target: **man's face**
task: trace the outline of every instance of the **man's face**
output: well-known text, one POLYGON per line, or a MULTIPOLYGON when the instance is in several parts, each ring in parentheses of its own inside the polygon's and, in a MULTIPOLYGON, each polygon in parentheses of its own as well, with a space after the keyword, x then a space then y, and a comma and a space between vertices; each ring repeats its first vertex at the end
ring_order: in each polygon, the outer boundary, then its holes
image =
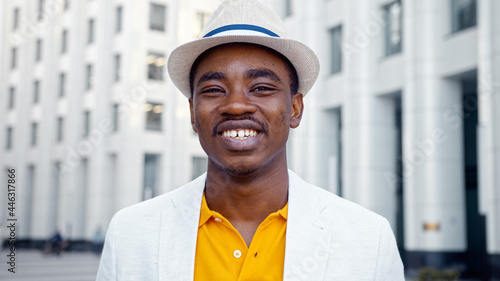
POLYGON ((193 90, 193 96, 190 100, 191 120, 193 128, 198 134, 202 146, 209 158, 209 170, 212 165, 219 169, 234 175, 247 175, 262 169, 271 169, 279 165, 286 165, 286 143, 290 127, 294 128, 299 125, 303 109, 302 94, 298 93, 292 96, 290 92, 290 76, 285 63, 280 57, 265 48, 252 45, 232 44, 218 47, 210 51, 200 62, 194 73, 193 90))

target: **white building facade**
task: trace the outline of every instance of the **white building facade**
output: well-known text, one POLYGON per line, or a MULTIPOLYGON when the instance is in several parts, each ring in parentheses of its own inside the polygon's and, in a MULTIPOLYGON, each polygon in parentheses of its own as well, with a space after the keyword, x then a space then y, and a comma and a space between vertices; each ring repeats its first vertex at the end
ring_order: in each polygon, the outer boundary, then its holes
POLYGON ((407 270, 412 271, 420 267, 455 268, 470 276, 500 278, 500 72, 500 18, 500 1, 492 0, 329 0, 325 1, 271 0, 266 2, 283 16, 291 36, 309 45, 319 56, 322 69, 318 81, 305 100, 305 114, 302 124, 292 135, 289 146, 291 168, 307 180, 364 206, 388 218, 395 232, 407 270))
MULTIPOLYGON (((153 1, 43 0, 0 1, 0 162, 2 182, 7 183, 7 169, 16 169, 16 209, 18 245, 36 244, 49 238, 58 229, 63 237, 72 241, 73 248, 85 247, 99 229, 105 230, 112 216, 117 210, 181 186, 202 172, 206 165, 206 156, 190 126, 188 102, 169 80, 165 64, 170 51, 180 44, 197 38, 206 19, 217 5, 218 1, 157 0, 153 1)), ((8 216, 6 191, 0 193, 0 225, 4 225, 8 216)), ((7 228, 1 227, 0 238, 8 237, 7 228)))
MULTIPOLYGON (((318 55, 322 69, 317 82, 305 100, 305 113, 301 126, 292 132, 288 147, 290 168, 308 181, 358 203, 388 218, 395 232, 407 270, 427 266, 459 269, 471 276, 500 277, 500 23, 500 2, 495 0, 312 0, 263 0, 283 16, 291 37, 308 44, 318 55)), ((48 239, 57 228, 77 248, 92 240, 98 228, 106 229, 111 217, 117 210, 181 186, 202 172, 206 166, 206 156, 190 126, 188 103, 167 77, 165 61, 176 46, 196 38, 204 22, 220 1, 170 0, 139 1, 59 0, 0 0, 0 162, 2 184, 7 182, 7 169, 16 168, 16 199, 17 237, 21 243, 32 244, 48 239)), ((7 192, 0 192, 0 226, 8 219, 7 192)), ((6 228, 1 227, 0 238, 7 238, 6 228)))

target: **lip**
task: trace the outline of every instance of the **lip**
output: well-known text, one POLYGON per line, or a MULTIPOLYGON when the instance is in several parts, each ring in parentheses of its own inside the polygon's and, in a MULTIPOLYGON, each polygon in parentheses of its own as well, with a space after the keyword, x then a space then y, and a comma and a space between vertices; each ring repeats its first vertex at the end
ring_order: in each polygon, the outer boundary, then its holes
POLYGON ((215 129, 216 135, 215 137, 219 139, 223 147, 231 151, 238 151, 238 152, 251 150, 257 148, 260 142, 263 138, 265 129, 261 125, 254 121, 247 119, 242 120, 231 120, 225 121, 217 125, 215 129), (241 129, 251 129, 257 131, 258 133, 256 136, 241 140, 230 137, 223 136, 222 133, 227 130, 238 130, 241 129))
POLYGON ((247 138, 247 139, 240 140, 230 137, 226 137, 220 134, 216 136, 220 141, 223 147, 231 151, 237 151, 239 152, 244 151, 248 151, 257 148, 264 135, 261 131, 256 136, 247 138))
POLYGON ((216 134, 220 134, 224 131, 229 130, 248 129, 252 129, 259 132, 260 133, 265 132, 265 128, 255 121, 247 119, 243 119, 245 120, 231 120, 225 121, 221 123, 216 126, 214 131, 216 134))

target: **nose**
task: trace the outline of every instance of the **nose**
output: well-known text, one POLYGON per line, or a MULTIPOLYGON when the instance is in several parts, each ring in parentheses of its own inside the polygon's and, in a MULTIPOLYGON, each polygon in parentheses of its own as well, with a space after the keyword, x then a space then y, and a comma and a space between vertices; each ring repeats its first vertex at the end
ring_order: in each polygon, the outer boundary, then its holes
POLYGON ((224 100, 223 104, 220 108, 221 114, 226 115, 232 115, 236 116, 254 113, 257 109, 255 105, 251 100, 246 90, 242 88, 234 88, 236 89, 231 89, 229 93, 224 100))

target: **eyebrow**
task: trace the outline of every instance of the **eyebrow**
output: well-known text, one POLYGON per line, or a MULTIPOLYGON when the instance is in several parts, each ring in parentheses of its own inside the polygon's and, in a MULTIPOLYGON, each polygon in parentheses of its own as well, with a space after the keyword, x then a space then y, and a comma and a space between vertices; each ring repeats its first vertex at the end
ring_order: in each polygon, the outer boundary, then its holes
POLYGON ((273 80, 277 82, 281 82, 280 78, 272 71, 268 69, 251 69, 246 71, 245 76, 247 78, 254 78, 265 77, 273 80))
POLYGON ((204 74, 200 77, 200 78, 197 83, 197 86, 200 86, 200 84, 206 81, 213 80, 222 80, 226 78, 225 74, 221 72, 209 72, 204 74))

